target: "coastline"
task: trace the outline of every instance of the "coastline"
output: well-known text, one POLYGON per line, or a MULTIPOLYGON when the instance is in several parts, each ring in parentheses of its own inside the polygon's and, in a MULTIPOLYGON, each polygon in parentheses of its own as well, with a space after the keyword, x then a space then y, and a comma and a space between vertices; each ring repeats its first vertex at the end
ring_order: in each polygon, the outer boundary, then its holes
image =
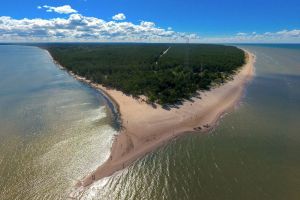
MULTIPOLYGON (((111 149, 111 154, 109 158, 104 164, 100 166, 93 172, 85 177, 75 185, 78 187, 85 187, 102 178, 109 176, 118 171, 128 166, 141 157, 150 152, 156 149, 172 139, 189 132, 206 132, 212 129, 222 114, 233 108, 242 96, 246 84, 254 76, 254 68, 255 56, 251 53, 245 50, 247 57, 246 64, 237 72, 231 81, 227 82, 223 85, 201 93, 201 99, 197 98, 192 98, 193 102, 189 101, 185 101, 181 107, 167 110, 158 105, 154 108, 140 99, 135 99, 122 93, 122 92, 112 89, 106 88, 99 84, 96 84, 67 70, 70 74, 78 80, 86 83, 103 93, 113 104, 119 115, 122 128, 114 140, 111 149)), ((64 69, 58 62, 52 59, 60 68, 64 69)))

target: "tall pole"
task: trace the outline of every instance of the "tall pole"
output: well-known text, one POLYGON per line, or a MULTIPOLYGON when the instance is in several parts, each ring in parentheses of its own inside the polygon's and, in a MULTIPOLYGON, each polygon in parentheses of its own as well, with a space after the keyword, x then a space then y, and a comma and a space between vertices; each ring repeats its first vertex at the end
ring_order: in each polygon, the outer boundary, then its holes
POLYGON ((185 67, 187 67, 188 69, 189 65, 189 50, 190 52, 189 45, 190 41, 188 37, 186 40, 186 48, 185 63, 185 67))

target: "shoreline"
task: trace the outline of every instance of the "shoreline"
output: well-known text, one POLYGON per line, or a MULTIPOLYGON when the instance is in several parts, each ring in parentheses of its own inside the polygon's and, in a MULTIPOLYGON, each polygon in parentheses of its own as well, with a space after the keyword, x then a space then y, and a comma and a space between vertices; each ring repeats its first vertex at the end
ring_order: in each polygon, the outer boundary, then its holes
POLYGON ((85 78, 78 75, 77 75, 71 71, 67 70, 66 68, 53 58, 50 52, 46 49, 40 47, 41 49, 46 51, 46 52, 52 60, 53 63, 61 70, 65 71, 71 76, 77 80, 86 84, 90 87, 99 92, 100 92, 104 99, 107 103, 108 104, 111 104, 111 106, 109 105, 107 106, 113 111, 111 111, 113 115, 115 115, 114 119, 118 124, 118 130, 119 132, 122 127, 121 113, 119 111, 119 106, 117 102, 104 90, 98 88, 97 84, 85 78))
POLYGON ((121 91, 103 87, 102 85, 94 83, 65 69, 65 68, 52 58, 51 54, 46 50, 53 60, 60 68, 65 70, 76 79, 89 85, 102 93, 113 105, 117 112, 120 125, 120 132, 114 139, 111 149, 111 154, 107 161, 106 161, 93 172, 85 177, 75 185, 78 187, 85 187, 102 178, 110 176, 132 164, 136 160, 162 146, 167 142, 182 135, 193 132, 207 132, 214 128, 220 117, 235 106, 242 96, 245 86, 252 78, 254 74, 254 70, 255 56, 251 53, 245 50, 246 58, 246 64, 239 69, 233 77, 233 79, 220 86, 213 88, 209 91, 200 92, 201 99, 196 97, 192 98, 193 102, 187 100, 178 108, 173 108, 169 110, 165 110, 159 105, 155 108, 140 99, 135 99, 122 93, 121 91))

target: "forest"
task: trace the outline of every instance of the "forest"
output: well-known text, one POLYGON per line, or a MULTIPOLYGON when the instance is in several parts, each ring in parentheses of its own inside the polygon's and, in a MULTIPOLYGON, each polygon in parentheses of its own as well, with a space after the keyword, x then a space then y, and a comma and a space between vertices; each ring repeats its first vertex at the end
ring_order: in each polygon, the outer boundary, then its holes
POLYGON ((50 44, 41 47, 47 49, 55 60, 67 69, 76 74, 108 87, 116 89, 134 97, 138 97, 141 95, 146 95, 148 103, 156 103, 166 106, 178 104, 185 100, 197 95, 200 90, 208 90, 214 85, 222 84, 231 78, 236 72, 245 62, 245 56, 244 51, 232 46, 205 44, 50 44))

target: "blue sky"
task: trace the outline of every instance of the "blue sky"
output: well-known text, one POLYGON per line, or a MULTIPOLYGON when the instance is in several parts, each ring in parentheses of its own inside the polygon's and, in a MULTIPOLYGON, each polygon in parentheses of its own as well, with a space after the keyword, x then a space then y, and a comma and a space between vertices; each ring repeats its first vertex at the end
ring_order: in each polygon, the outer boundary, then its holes
POLYGON ((253 0, 249 1, 239 0, 221 0, 217 1, 207 0, 151 0, 147 1, 135 0, 121 0, 117 1, 111 0, 1 0, 0 13, 0 40, 5 41, 11 40, 30 41, 75 41, 79 40, 86 41, 135 41, 158 42, 162 41, 181 42, 189 38, 197 42, 300 42, 300 0, 253 0), (63 28, 60 21, 53 22, 53 19, 69 20, 63 22, 63 28), (44 19, 42 25, 35 19, 44 19), (46 20, 50 20, 54 24, 48 25, 46 20), (101 20, 96 23, 92 18, 101 20), (119 17, 111 18, 119 13, 119 17), (84 19, 90 23, 83 23, 84 19))

